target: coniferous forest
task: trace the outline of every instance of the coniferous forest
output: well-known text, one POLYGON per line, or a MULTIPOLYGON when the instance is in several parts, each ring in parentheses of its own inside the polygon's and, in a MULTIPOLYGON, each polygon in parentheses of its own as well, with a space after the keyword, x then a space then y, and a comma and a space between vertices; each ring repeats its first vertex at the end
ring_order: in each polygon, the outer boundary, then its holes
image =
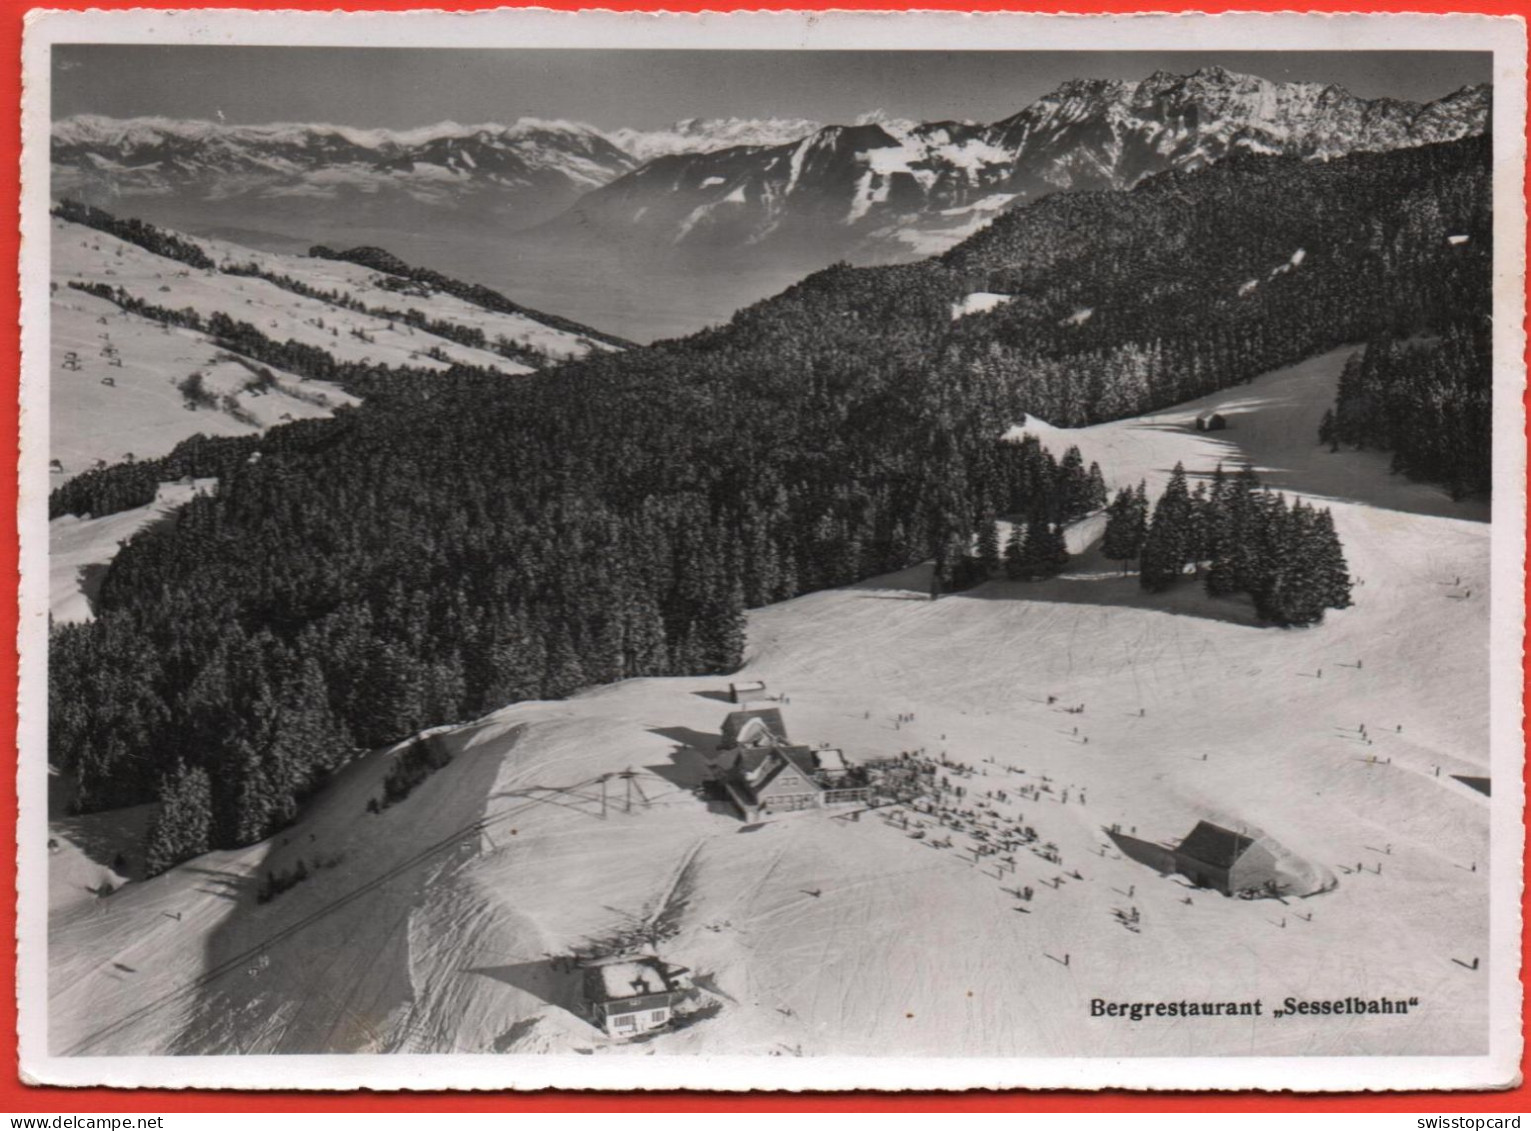
POLYGON ((1207 593, 1215 598, 1247 593, 1261 619, 1273 625, 1292 628, 1320 623, 1327 610, 1350 607, 1351 578, 1329 509, 1318 510, 1298 498, 1289 505, 1283 495, 1262 488, 1250 467, 1228 477, 1220 464, 1209 480, 1189 489, 1184 466, 1177 464, 1147 520, 1144 489, 1121 491, 1109 510, 1105 541, 1106 555, 1117 558, 1138 557, 1140 585, 1149 592, 1164 592, 1192 577, 1202 579, 1207 593))
POLYGON ((1392 452, 1392 469, 1413 478, 1446 484, 1453 498, 1489 494, 1492 482, 1492 381, 1491 336, 1485 323, 1453 323, 1437 336, 1409 339, 1386 336, 1370 342, 1365 351, 1351 358, 1341 375, 1335 407, 1324 417, 1319 439, 1335 448, 1343 444, 1392 452))
MULTIPOLYGON (((364 395, 364 406, 237 441, 201 441, 154 469, 106 469, 64 487, 53 513, 104 513, 193 465, 220 478, 217 494, 192 499, 173 524, 134 537, 102 581, 94 622, 55 629, 50 656, 50 747, 80 811, 160 799, 150 870, 207 848, 255 841, 291 820, 301 800, 347 753, 514 702, 636 676, 729 672, 744 659, 744 609, 936 558, 938 591, 954 590, 1002 568, 1013 577, 1047 576, 1062 564, 1062 525, 1107 502, 1104 481, 1077 457, 998 438, 1028 413, 1066 425, 1126 417, 1228 386, 1335 345, 1385 336, 1434 335, 1444 356, 1488 307, 1488 143, 1475 140, 1318 163, 1240 156, 1198 173, 1160 175, 1131 193, 1057 195, 1008 214, 943 258, 902 267, 828 269, 694 337, 583 359, 509 382, 481 372, 348 371, 228 318, 206 328, 233 352, 285 369, 304 366, 364 395), (991 312, 954 319, 951 304, 976 289, 1014 296, 991 312), (996 517, 1016 516, 1027 532, 1001 547, 996 517)), ((1267 621, 1309 625, 1343 603, 1344 560, 1326 513, 1264 493, 1237 475, 1198 498, 1179 476, 1149 514, 1141 491, 1115 502, 1107 555, 1139 562, 1145 587, 1163 588, 1200 563, 1210 590, 1250 593, 1267 621)), ((1341 442, 1385 443, 1422 461, 1408 418, 1430 402, 1430 377, 1382 414, 1351 412, 1341 442)), ((1402 372, 1408 348, 1375 351, 1377 374, 1402 372)))

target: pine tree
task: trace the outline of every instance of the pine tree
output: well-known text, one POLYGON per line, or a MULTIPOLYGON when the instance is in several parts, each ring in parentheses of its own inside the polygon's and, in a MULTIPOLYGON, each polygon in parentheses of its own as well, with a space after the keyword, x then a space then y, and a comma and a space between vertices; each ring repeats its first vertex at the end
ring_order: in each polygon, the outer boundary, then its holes
POLYGON ((1069 561, 1065 538, 1061 525, 1050 522, 1043 511, 1039 509, 1029 519, 1020 547, 1018 563, 1019 576, 1029 580, 1038 580, 1056 575, 1069 561))
POLYGON ((1133 519, 1134 497, 1131 488, 1121 488, 1107 509, 1107 521, 1102 542, 1102 552, 1108 559, 1123 562, 1137 557, 1142 546, 1132 536, 1130 525, 1133 519))
POLYGON ((1109 495, 1105 481, 1098 462, 1092 461, 1089 468, 1087 484, 1085 495, 1085 506, 1086 512, 1092 512, 1106 506, 1109 495))
POLYGON ((1206 484, 1200 481, 1191 495, 1187 541, 1187 564, 1199 565, 1210 556, 1208 550, 1211 541, 1210 528, 1212 521, 1211 507, 1206 484))
POLYGON ((1076 445, 1071 445, 1059 462, 1057 481, 1059 485, 1058 512, 1066 518, 1073 518, 1088 512, 1091 508, 1092 487, 1085 469, 1082 453, 1076 445))
POLYGON ((1330 408, 1325 410, 1319 429, 1319 438, 1320 444, 1329 446, 1331 453, 1339 452, 1339 438, 1334 410, 1330 408))
POLYGON ((1012 523, 1005 545, 1005 571, 1008 578, 1017 580, 1025 576, 1025 553, 1023 539, 1023 529, 1020 523, 1012 523))
POLYGON ((1108 558, 1122 562, 1135 559, 1140 555, 1146 533, 1148 510, 1146 494, 1146 484, 1141 481, 1136 489, 1122 488, 1108 509, 1108 520, 1103 539, 1103 552, 1108 558))
POLYGON ((1045 524, 1046 531, 1043 547, 1042 562, 1047 571, 1047 576, 1055 576, 1067 567, 1070 558, 1063 524, 1045 524))
POLYGON ((1317 562, 1318 581, 1324 605, 1331 609, 1345 609, 1352 604, 1351 594, 1352 584, 1346 559, 1334 526, 1331 510, 1326 508, 1317 513, 1313 528, 1315 543, 1313 552, 1317 562))
POLYGON ((1323 619, 1325 605, 1315 541, 1316 519, 1312 508, 1298 499, 1288 508, 1278 495, 1275 504, 1265 509, 1269 523, 1267 549, 1260 579, 1253 591, 1257 614, 1271 623, 1289 627, 1316 624, 1323 619))
MULTIPOLYGON (((561 698, 587 685, 586 677, 568 630, 564 625, 560 624, 554 629, 548 647, 541 691, 541 698, 554 699, 561 698)), ((693 664, 698 661, 693 656, 693 664)))
POLYGON ((1177 462, 1164 492, 1156 503, 1140 557, 1140 585, 1151 592, 1163 591, 1173 585, 1180 577, 1191 553, 1192 524, 1191 501, 1182 464, 1177 462))
POLYGON ((999 569, 1001 562, 1001 544, 997 518, 992 514, 984 517, 979 526, 977 546, 977 558, 985 574, 991 574, 999 569))
POLYGON ((212 838, 213 813, 211 784, 207 772, 200 767, 188 767, 178 762, 159 788, 159 805, 148 829, 145 850, 145 869, 148 876, 158 875, 179 862, 208 851, 213 847, 212 838))

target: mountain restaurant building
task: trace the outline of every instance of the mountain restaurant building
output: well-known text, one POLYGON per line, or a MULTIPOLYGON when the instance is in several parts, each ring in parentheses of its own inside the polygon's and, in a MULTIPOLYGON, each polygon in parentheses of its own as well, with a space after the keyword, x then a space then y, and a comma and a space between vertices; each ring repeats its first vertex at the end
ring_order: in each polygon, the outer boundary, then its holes
POLYGON ((661 1028, 672 1020, 675 1006, 690 988, 685 976, 688 972, 685 968, 669 965, 653 955, 624 955, 588 960, 583 963, 583 993, 590 1021, 611 1037, 631 1037, 661 1028))
POLYGON ((1277 861, 1270 849, 1256 839, 1201 820, 1173 852, 1175 870, 1198 886, 1212 888, 1228 895, 1261 888, 1268 883, 1278 881, 1277 861))

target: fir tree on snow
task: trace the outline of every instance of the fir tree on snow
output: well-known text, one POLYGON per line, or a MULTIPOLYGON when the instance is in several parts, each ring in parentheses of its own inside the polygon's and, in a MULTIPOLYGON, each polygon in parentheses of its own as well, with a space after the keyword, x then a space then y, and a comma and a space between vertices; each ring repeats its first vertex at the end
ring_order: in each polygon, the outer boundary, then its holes
POLYGON ((211 785, 207 770, 178 763, 160 786, 160 804, 149 826, 145 851, 145 869, 148 876, 160 874, 176 864, 211 850, 213 817, 211 785))
POLYGON ((1025 576, 1026 568, 1022 524, 1012 523, 1005 545, 1005 573, 1010 579, 1017 580, 1025 576))
POLYGON ((977 558, 985 573, 992 573, 998 570, 1002 563, 1001 554, 1001 545, 997 518, 991 514, 985 517, 979 526, 977 545, 977 558))
POLYGON ((1214 598, 1249 593, 1261 620, 1290 628, 1321 623, 1326 610, 1349 607, 1351 583, 1347 564, 1329 510, 1319 510, 1299 499, 1289 505, 1282 495, 1262 489, 1248 465, 1230 478, 1219 465, 1208 486, 1200 483, 1195 491, 1187 493, 1183 468, 1178 465, 1157 504, 1142 554, 1143 587, 1155 593, 1170 588, 1184 575, 1185 565, 1206 566, 1205 588, 1214 598))
POLYGON ((1151 592, 1160 592, 1174 584, 1181 577, 1185 565, 1192 560, 1194 514, 1183 465, 1177 462, 1165 490, 1156 503, 1140 556, 1140 585, 1151 592))
POLYGON ((1017 555, 1012 564, 1007 560, 1007 572, 1011 577, 1032 580, 1038 580, 1057 575, 1067 564, 1069 557, 1062 525, 1050 521, 1045 511, 1039 509, 1033 513, 1027 522, 1017 555))
POLYGON ((1148 510, 1145 484, 1141 482, 1137 488, 1121 488, 1108 508, 1102 550, 1107 558, 1123 563, 1137 558, 1142 551, 1147 526, 1148 510))

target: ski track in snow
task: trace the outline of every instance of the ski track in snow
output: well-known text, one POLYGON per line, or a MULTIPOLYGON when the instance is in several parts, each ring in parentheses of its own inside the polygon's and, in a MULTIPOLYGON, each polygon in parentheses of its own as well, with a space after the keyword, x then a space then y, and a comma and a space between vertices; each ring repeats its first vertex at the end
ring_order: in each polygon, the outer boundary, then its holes
POLYGON ((1115 487, 1147 478, 1156 493, 1178 459, 1196 476, 1248 459, 1270 485, 1331 507, 1358 585, 1355 606, 1306 631, 1258 627, 1245 601, 1212 601, 1191 584, 1151 597, 1098 554, 1099 516, 1069 532, 1076 557, 1063 577, 1040 583, 994 582, 930 603, 926 565, 751 612, 745 679, 760 678, 781 695, 793 740, 841 747, 854 759, 921 749, 974 765, 966 805, 990 789, 1011 793, 998 808, 1059 847, 1061 866, 1018 851, 1016 874, 996 880, 991 857, 974 865, 961 832, 940 849, 876 815, 784 814, 753 829, 691 795, 695 757, 676 754, 678 739, 706 744, 730 707, 714 697, 732 677, 633 680, 560 701, 519 704, 440 734, 457 756, 399 805, 368 815, 392 753, 364 755, 340 772, 295 827, 261 846, 206 856, 104 899, 71 899, 52 916, 50 1033, 54 1052, 541 1052, 964 1056, 1073 1055, 1411 1055, 1480 1052, 1488 1012, 1483 976, 1451 962, 1486 956, 1488 801, 1448 775, 1487 772, 1487 509, 1387 475, 1385 456, 1322 449, 1315 431, 1348 350, 1338 350, 1236 388, 1134 420, 1069 431, 1027 421, 1055 453, 1076 442, 1115 487), (717 1016, 636 1044, 610 1042, 576 1015, 574 983, 547 959, 652 911, 684 865, 679 933, 660 949, 719 992, 717 1016), (1337 890, 1286 906, 1195 891, 1109 851, 1101 827, 1116 822, 1147 841, 1176 841, 1199 819, 1246 824, 1341 878, 1337 890), (1420 1009, 1392 1017, 1091 1020, 1089 1000, 1234 1000, 1348 996, 1419 996, 1420 1009), (253 900, 258 871, 331 854, 344 859, 263 906, 253 900), (1229 418, 1227 432, 1196 434, 1190 421, 1212 407, 1229 418), (633 766, 642 793, 627 812, 622 780, 597 780, 633 766), (1054 791, 1035 802, 1014 793, 1047 775, 1054 791), (1124 931, 1113 912, 1139 909, 1141 932, 1124 931), (1001 889, 1033 886, 1027 914, 1001 889))

